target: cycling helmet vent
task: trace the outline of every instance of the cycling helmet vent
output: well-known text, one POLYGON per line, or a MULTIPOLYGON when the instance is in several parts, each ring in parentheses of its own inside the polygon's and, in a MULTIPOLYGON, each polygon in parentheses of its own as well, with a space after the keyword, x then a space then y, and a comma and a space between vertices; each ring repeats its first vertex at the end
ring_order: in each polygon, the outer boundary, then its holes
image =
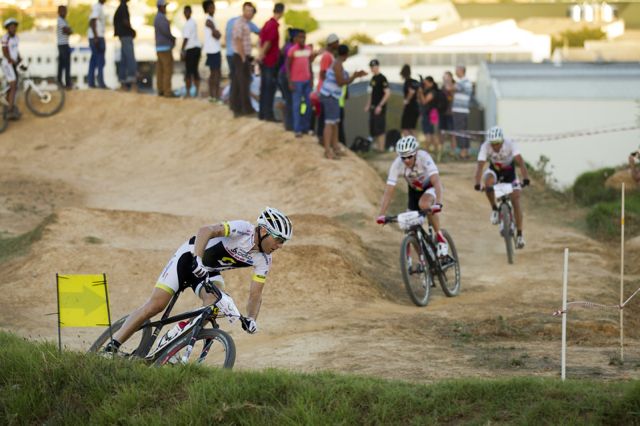
POLYGON ((396 152, 401 156, 408 156, 416 153, 418 149, 418 142, 414 136, 409 135, 401 138, 396 144, 396 152))
POLYGON ((292 237, 292 224, 289 218, 285 214, 274 208, 266 207, 257 220, 258 225, 263 227, 271 234, 275 236, 280 237, 286 240, 290 240, 292 237))

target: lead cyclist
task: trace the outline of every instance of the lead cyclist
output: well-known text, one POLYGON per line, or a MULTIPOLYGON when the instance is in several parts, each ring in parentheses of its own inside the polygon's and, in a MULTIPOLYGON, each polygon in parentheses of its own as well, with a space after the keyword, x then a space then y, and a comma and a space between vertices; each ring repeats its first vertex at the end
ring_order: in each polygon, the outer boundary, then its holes
POLYGON ((141 306, 130 314, 122 327, 113 335, 113 339, 105 348, 105 352, 116 353, 121 345, 147 320, 164 310, 175 293, 190 286, 205 306, 216 302, 215 295, 208 293, 205 288, 205 280, 209 280, 222 290, 225 282, 219 272, 226 270, 253 266, 254 272, 250 286, 246 320, 242 325, 244 330, 253 335, 257 330, 257 319, 260 309, 264 284, 272 262, 271 254, 282 247, 284 243, 292 238, 292 223, 286 215, 274 208, 267 207, 261 213, 255 225, 243 220, 228 221, 201 227, 195 235, 181 245, 162 272, 148 300, 141 306))
POLYGON ((428 152, 418 149, 418 143, 415 137, 410 134, 401 138, 396 144, 396 151, 398 156, 391 165, 382 200, 379 215, 375 221, 379 224, 384 224, 386 212, 394 193, 398 177, 403 176, 408 184, 408 210, 420 210, 431 209, 428 218, 437 236, 437 253, 438 257, 448 256, 448 243, 440 231, 439 214, 442 209, 442 200, 443 190, 439 176, 439 171, 433 159, 428 152))
POLYGON ((499 214, 494 192, 493 185, 500 182, 511 183, 513 187, 512 200, 515 216, 515 220, 517 231, 516 248, 521 249, 525 247, 525 241, 522 233, 523 227, 523 215, 520 200, 521 188, 528 186, 530 182, 526 165, 514 141, 504 138, 503 129, 495 125, 487 132, 487 139, 481 146, 479 150, 474 189, 479 192, 483 186, 492 209, 490 220, 496 226, 499 222, 499 214), (520 169, 523 180, 521 184, 517 177, 515 168, 516 164, 520 169), (484 164, 489 160, 489 168, 483 173, 484 164))

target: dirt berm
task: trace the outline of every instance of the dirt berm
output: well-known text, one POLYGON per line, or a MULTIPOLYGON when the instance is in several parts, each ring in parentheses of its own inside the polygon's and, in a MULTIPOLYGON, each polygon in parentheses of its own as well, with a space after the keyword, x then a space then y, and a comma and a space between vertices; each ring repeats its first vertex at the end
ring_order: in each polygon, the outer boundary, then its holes
MULTIPOLYGON (((297 139, 276 124, 250 119, 234 119, 226 108, 192 100, 167 100, 149 96, 98 91, 71 92, 62 113, 44 120, 26 114, 3 134, 0 143, 0 233, 5 239, 31 230, 42 223, 39 239, 22 252, 0 253, 0 327, 33 338, 56 339, 56 312, 55 273, 107 273, 114 318, 125 315, 144 301, 172 252, 202 224, 228 219, 254 220, 262 207, 270 204, 290 214, 294 223, 294 240, 274 255, 274 265, 267 281, 257 335, 247 336, 238 325, 225 326, 235 337, 238 349, 237 368, 278 367, 304 371, 327 370, 424 381, 448 377, 510 375, 557 375, 559 354, 559 320, 550 314, 560 306, 562 248, 571 248, 571 298, 616 303, 616 254, 541 208, 530 205, 526 219, 527 246, 509 267, 496 228, 489 225, 486 201, 472 190, 472 164, 442 164, 441 171, 446 193, 443 220, 458 246, 463 275, 462 294, 448 299, 436 288, 427 308, 413 306, 404 292, 398 268, 398 249, 402 234, 392 227, 378 227, 373 223, 384 182, 378 170, 352 153, 338 161, 324 160, 321 148, 311 136, 297 139)), ((569 355, 575 375, 638 376, 636 367, 609 365, 616 343, 615 312, 576 312, 569 355)), ((227 271, 227 288, 243 311, 251 270, 227 271)), ((98 333, 98 329, 64 329, 63 340, 71 348, 84 350, 98 333)), ((628 357, 640 358, 635 333, 628 337, 628 357)), ((197 302, 193 294, 185 294, 177 308, 192 308, 197 302)), ((379 168, 386 169, 392 157, 383 156, 379 168)))

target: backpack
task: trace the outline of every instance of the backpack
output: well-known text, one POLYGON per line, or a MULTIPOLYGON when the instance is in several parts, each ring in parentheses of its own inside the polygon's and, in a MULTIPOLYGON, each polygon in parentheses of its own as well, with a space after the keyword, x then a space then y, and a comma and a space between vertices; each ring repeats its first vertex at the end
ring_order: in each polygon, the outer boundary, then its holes
POLYGON ((388 130, 385 136, 385 150, 389 151, 393 151, 395 150, 395 146, 397 142, 402 136, 399 130, 395 129, 388 130))
POLYGON ((447 97, 445 92, 442 90, 438 89, 435 93, 435 106, 438 111, 441 115, 446 114, 449 108, 449 101, 447 97))
POLYGON ((370 139, 360 136, 356 136, 350 148, 352 151, 357 152, 368 152, 370 149, 372 141, 370 139))

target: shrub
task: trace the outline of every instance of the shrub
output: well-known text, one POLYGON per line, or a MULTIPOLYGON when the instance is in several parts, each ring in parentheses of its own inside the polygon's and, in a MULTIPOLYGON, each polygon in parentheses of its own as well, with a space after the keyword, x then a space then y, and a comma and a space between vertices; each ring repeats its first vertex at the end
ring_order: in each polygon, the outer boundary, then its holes
MULTIPOLYGON (((596 236, 606 238, 613 238, 620 235, 620 219, 621 211, 620 200, 609 202, 598 202, 587 214, 586 221, 590 232, 596 236)), ((627 237, 631 237, 640 234, 640 194, 627 195, 625 203, 625 233, 627 237)))
POLYGON ((615 169, 611 168, 604 168, 591 172, 587 172, 580 175, 576 180, 573 187, 573 195, 578 203, 585 206, 589 206, 599 202, 603 202, 612 201, 616 199, 618 195, 615 190, 605 187, 605 182, 607 178, 615 173, 615 169))

